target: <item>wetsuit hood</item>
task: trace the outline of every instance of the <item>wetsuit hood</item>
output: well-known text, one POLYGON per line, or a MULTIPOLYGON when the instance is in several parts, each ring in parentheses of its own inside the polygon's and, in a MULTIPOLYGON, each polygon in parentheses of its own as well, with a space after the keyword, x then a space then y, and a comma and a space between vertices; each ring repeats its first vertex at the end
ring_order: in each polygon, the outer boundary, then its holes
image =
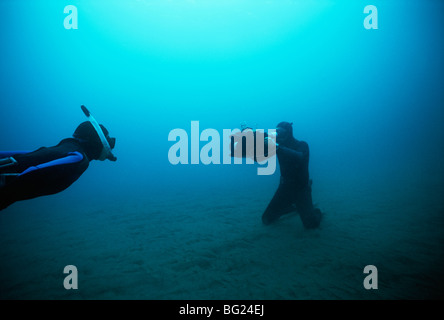
MULTIPOLYGON (((73 137, 78 140, 90 160, 102 160, 101 157, 104 147, 102 142, 96 130, 90 121, 85 121, 78 126, 74 132, 73 137)), ((109 137, 109 133, 107 129, 101 124, 100 127, 111 149, 113 149, 115 145, 115 138, 109 137)))
POLYGON ((294 123, 286 122, 281 122, 277 125, 276 129, 277 135, 277 142, 280 143, 284 143, 288 141, 293 138, 293 129, 292 124, 294 123))

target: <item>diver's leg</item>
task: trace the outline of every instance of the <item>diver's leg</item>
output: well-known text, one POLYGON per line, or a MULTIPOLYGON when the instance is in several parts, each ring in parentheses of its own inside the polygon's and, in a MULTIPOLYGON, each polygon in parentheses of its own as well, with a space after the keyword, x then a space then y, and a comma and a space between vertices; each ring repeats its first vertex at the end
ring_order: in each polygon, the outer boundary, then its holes
POLYGON ((319 227, 321 221, 322 215, 321 211, 317 208, 314 208, 312 201, 312 193, 311 186, 307 185, 304 189, 298 191, 296 198, 296 207, 300 215, 301 220, 305 228, 310 229, 319 227))
POLYGON ((7 195, 3 191, 4 187, 0 188, 0 211, 6 208, 13 203, 12 201, 11 203, 11 199, 8 199, 7 195))
POLYGON ((269 225, 279 219, 283 215, 295 210, 292 204, 292 195, 291 188, 287 187, 283 184, 280 184, 276 192, 273 197, 262 216, 262 221, 265 225, 269 225))
POLYGON ((0 211, 6 208, 15 202, 11 193, 11 191, 9 187, 12 181, 16 178, 16 174, 0 174, 0 211))
POLYGON ((40 175, 40 172, 35 172, 37 173, 21 176, 23 177, 18 177, 0 187, 0 211, 8 207, 12 204, 18 201, 28 199, 39 196, 39 186, 43 185, 38 181, 44 181, 45 177, 40 175))

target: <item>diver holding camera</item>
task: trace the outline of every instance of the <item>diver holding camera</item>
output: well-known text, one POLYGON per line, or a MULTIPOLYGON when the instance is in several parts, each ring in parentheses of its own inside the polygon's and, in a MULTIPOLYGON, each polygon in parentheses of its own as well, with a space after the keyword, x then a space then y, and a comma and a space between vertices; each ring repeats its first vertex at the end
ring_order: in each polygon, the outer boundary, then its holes
MULTIPOLYGON (((319 227, 323 215, 319 209, 314 207, 312 200, 312 191, 311 186, 312 182, 309 178, 309 149, 308 144, 304 141, 300 141, 294 138, 292 123, 286 122, 281 122, 277 125, 275 134, 269 134, 263 133, 264 137, 264 147, 263 156, 268 157, 276 154, 279 163, 281 174, 279 187, 268 205, 262 216, 262 221, 266 226, 278 220, 282 215, 297 211, 305 228, 310 229, 319 227)), ((259 161, 260 153, 256 149, 256 140, 259 136, 256 131, 244 125, 240 134, 232 135, 231 156, 234 157, 250 158, 259 161), (246 129, 251 131, 254 138, 254 144, 240 143, 239 138, 244 139, 246 129), (242 145, 242 150, 238 149, 242 145)))

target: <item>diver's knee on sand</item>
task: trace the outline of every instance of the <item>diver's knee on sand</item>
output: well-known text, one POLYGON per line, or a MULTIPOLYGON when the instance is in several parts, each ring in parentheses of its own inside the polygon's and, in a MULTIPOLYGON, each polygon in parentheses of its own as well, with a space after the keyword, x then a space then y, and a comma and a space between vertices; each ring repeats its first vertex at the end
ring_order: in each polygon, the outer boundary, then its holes
POLYGON ((300 214, 301 219, 303 224, 306 229, 313 229, 318 228, 322 219, 322 213, 319 208, 315 208, 309 212, 301 213, 300 214))
POLYGON ((277 220, 278 219, 273 219, 268 216, 270 215, 266 215, 266 214, 265 212, 262 216, 262 223, 265 225, 269 225, 273 223, 273 222, 277 220))
POLYGON ((262 218, 262 223, 265 225, 269 225, 275 222, 280 218, 281 214, 271 211, 267 210, 263 213, 262 218))

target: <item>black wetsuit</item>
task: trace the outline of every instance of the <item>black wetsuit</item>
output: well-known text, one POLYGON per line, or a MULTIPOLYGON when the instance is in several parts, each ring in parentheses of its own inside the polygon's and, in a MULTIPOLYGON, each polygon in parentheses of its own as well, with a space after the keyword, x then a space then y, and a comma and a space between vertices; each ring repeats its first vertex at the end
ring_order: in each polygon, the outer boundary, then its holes
POLYGON ((319 226, 321 219, 321 214, 320 210, 314 207, 312 202, 311 187, 311 180, 309 180, 308 163, 309 165, 309 148, 307 143, 303 141, 299 141, 292 137, 280 144, 276 151, 281 173, 280 184, 274 196, 263 214, 262 218, 263 224, 269 224, 275 221, 281 216, 297 209, 303 224, 306 228, 315 228, 319 226))
POLYGON ((18 174, 8 182, 0 186, 0 211, 17 201, 33 198, 46 195, 54 194, 64 190, 77 180, 89 166, 89 160, 78 140, 72 138, 68 138, 61 141, 58 145, 51 147, 43 147, 31 152, 0 152, 0 157, 13 157, 17 162, 16 164, 0 168, 0 174, 18 174))

